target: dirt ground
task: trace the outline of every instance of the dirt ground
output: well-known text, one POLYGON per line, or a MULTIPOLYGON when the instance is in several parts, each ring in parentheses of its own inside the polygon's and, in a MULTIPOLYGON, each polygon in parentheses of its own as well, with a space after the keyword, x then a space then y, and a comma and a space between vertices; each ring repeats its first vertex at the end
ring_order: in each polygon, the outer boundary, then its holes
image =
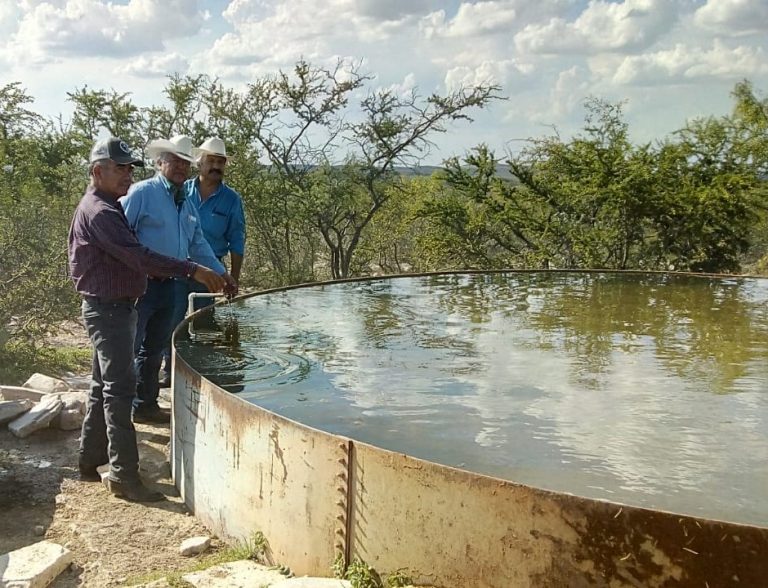
MULTIPOLYGON (((180 542, 190 537, 211 534, 186 509, 171 481, 167 455, 170 428, 166 426, 137 425, 142 473, 150 486, 166 494, 169 500, 150 504, 135 504, 113 497, 101 483, 80 482, 77 471, 77 449, 79 432, 50 429, 36 432, 26 439, 17 439, 5 427, 0 433, 0 554, 46 539, 64 545, 74 553, 74 564, 51 585, 58 588, 81 586, 122 586, 154 571, 170 572, 190 568, 190 560, 178 554, 180 542)), ((214 539, 214 550, 222 545, 214 539)))
MULTIPOLYGON (((74 564, 51 584, 54 588, 123 586, 156 571, 167 573, 189 568, 193 562, 178 553, 181 541, 194 536, 211 535, 187 510, 171 481, 168 460, 170 425, 137 425, 141 475, 150 486, 166 494, 169 500, 150 504, 135 504, 113 497, 101 483, 81 482, 78 477, 77 454, 79 431, 41 430, 24 439, 18 439, 4 426, 0 427, 0 554, 46 539, 66 546, 74 555, 74 564)), ((74 329, 71 335, 59 343, 88 345, 81 331, 74 329)), ((214 537, 209 554, 223 546, 214 537)))

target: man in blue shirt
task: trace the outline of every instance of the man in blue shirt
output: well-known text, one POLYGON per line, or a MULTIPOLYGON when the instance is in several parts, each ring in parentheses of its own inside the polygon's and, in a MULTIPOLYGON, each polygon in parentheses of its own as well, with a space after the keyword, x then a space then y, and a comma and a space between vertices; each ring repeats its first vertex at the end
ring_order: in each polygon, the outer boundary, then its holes
MULTIPOLYGON (((161 254, 183 260, 189 259, 212 269, 224 277, 232 292, 235 283, 215 254, 203 235, 197 208, 186 198, 184 183, 188 176, 192 157, 192 140, 185 136, 178 136, 168 140, 157 140, 150 143, 147 149, 148 156, 155 160, 158 172, 154 177, 132 185, 126 196, 120 199, 127 219, 140 243, 161 254)), ((137 379, 137 396, 134 402, 133 422, 169 422, 170 416, 158 407, 159 383, 158 374, 163 354, 175 326, 174 315, 177 285, 175 279, 150 275, 146 292, 137 303, 138 318, 135 343, 137 379)))
MULTIPOLYGON (((245 248, 245 220, 242 199, 240 195, 223 181, 224 173, 228 160, 224 141, 217 137, 207 138, 198 148, 192 150, 193 155, 197 158, 199 173, 198 177, 186 181, 184 186, 186 197, 198 210, 203 233, 217 258, 222 261, 229 255, 230 273, 235 282, 239 283, 245 248)), ((206 288, 192 281, 187 281, 188 289, 177 293, 176 310, 173 324, 179 324, 184 318, 187 308, 187 296, 189 292, 207 292, 206 288)), ((165 362, 165 369, 161 376, 161 385, 170 385, 170 344, 164 352, 165 362)), ((214 302, 211 298, 202 298, 195 301, 196 311, 214 302)))
POLYGON ((224 172, 228 160, 224 143, 220 138, 210 137, 192 152, 197 158, 199 177, 185 181, 185 191, 187 196, 199 211, 203 233, 214 253, 220 259, 229 254, 230 262, 230 274, 239 284, 245 246, 245 220, 242 199, 237 192, 223 182, 224 172))

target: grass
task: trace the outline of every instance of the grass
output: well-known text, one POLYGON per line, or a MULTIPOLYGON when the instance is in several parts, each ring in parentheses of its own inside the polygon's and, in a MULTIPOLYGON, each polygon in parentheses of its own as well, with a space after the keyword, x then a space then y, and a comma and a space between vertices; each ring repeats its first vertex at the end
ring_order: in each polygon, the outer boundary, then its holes
POLYGON ((172 588, 188 588, 193 585, 185 581, 181 578, 187 574, 202 571, 211 567, 235 561, 246 560, 253 560, 264 565, 269 546, 266 537, 259 531, 252 534, 250 538, 240 541, 236 545, 227 547, 219 551, 192 562, 181 570, 167 571, 160 570, 127 579, 125 585, 130 586, 149 583, 164 578, 172 588))
POLYGON ((10 342, 0 348, 0 383, 8 385, 20 385, 36 372, 42 373, 53 376, 63 375, 67 371, 76 373, 89 372, 91 367, 91 350, 74 347, 35 347, 27 343, 10 342))
POLYGON ((411 579, 405 574, 404 570, 400 569, 387 576, 386 584, 383 583, 381 577, 377 571, 363 560, 356 558, 345 568, 343 557, 339 553, 331 566, 336 578, 348 580, 354 588, 395 588, 407 586, 411 584, 411 579))

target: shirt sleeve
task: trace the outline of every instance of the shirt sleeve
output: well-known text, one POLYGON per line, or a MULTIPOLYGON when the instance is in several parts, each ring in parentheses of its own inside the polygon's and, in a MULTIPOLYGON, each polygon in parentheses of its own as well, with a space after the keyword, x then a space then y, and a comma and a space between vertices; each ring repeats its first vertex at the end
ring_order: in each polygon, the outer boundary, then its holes
POLYGON ((92 218, 89 229, 94 244, 135 271, 165 277, 169 276, 188 277, 192 275, 196 268, 195 264, 190 262, 177 260, 157 253, 145 247, 138 241, 118 209, 102 209, 92 218))
POLYGON ((130 187, 127 195, 119 199, 119 202, 122 206, 129 224, 131 228, 135 230, 138 225, 142 207, 143 193, 141 189, 135 190, 135 184, 130 187))
MULTIPOLYGON (((226 268, 215 255, 209 244, 205 238, 200 225, 199 219, 194 224, 194 228, 191 241, 189 245, 189 257, 194 261, 215 271, 220 274, 226 273, 226 268)), ((194 211, 194 206, 189 202, 189 207, 194 211)))
POLYGON ((230 212, 226 235, 230 251, 243 257, 245 249, 245 219, 242 199, 236 192, 232 192, 234 202, 230 212))

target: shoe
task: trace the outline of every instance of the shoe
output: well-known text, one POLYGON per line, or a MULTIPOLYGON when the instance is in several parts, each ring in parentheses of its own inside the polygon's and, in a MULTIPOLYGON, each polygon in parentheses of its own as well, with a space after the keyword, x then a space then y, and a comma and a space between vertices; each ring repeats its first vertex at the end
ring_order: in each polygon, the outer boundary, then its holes
POLYGON ((159 408, 151 409, 135 409, 133 412, 133 423, 158 424, 165 424, 170 423, 171 417, 170 413, 159 408))
POLYGON ((133 502, 155 502, 165 500, 165 496, 161 493, 147 488, 141 481, 129 482, 120 482, 108 479, 108 490, 115 496, 133 502))
POLYGON ((81 481, 88 482, 101 482, 101 475, 97 470, 97 466, 88 466, 80 464, 79 467, 79 477, 81 481))

